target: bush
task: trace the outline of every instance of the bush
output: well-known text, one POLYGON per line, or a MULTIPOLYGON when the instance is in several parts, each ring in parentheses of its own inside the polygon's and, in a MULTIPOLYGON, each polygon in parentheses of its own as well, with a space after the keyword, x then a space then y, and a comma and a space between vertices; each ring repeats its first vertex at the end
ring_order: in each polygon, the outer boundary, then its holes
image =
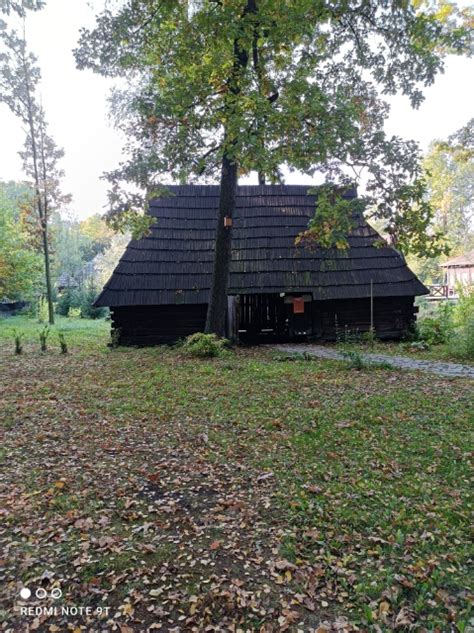
POLYGON ((92 305, 97 296, 97 290, 92 284, 86 288, 78 289, 66 289, 59 297, 56 306, 56 312, 61 315, 74 318, 79 317, 93 319, 104 318, 108 312, 107 308, 101 307, 99 308, 92 305))
POLYGON ((64 334, 62 332, 58 332, 58 336, 60 347, 61 354, 67 354, 68 352, 68 348, 64 334))
POLYGON ((49 336, 50 330, 49 326, 45 326, 40 332, 39 330, 40 348, 42 352, 46 352, 47 350, 47 340, 49 336))
POLYGON ((70 307, 68 313, 67 312, 67 317, 73 319, 79 319, 81 316, 81 311, 80 307, 70 307))
POLYGON ((459 299, 454 312, 455 334, 450 341, 449 348, 452 355, 463 359, 474 359, 474 288, 459 288, 458 293, 459 299))
POLYGON ((14 331, 15 351, 16 356, 17 355, 21 355, 23 351, 23 346, 22 342, 23 338, 23 333, 20 333, 15 330, 14 331))
POLYGON ((359 371, 365 368, 366 364, 361 354, 354 350, 350 350, 342 353, 347 362, 350 369, 354 369, 359 371))
POLYGON ((472 315, 465 324, 457 328, 455 336, 450 341, 449 348, 452 355, 462 359, 474 360, 474 315, 472 315))
POLYGON ((211 357, 215 357, 221 355, 224 349, 229 346, 229 341, 226 339, 219 339, 215 334, 206 334, 198 332, 187 337, 182 347, 183 351, 190 356, 202 358, 211 357))
POLYGON ((43 296, 38 300, 37 311, 38 323, 47 323, 49 320, 49 308, 47 298, 43 296))
POLYGON ((454 323, 453 316, 454 306, 449 302, 442 302, 436 305, 433 310, 429 312, 427 316, 421 317, 418 323, 418 335, 420 339, 431 345, 447 343, 452 335, 454 330, 454 323))
POLYGON ((104 318, 107 314, 109 310, 105 307, 95 307, 93 304, 96 298, 98 293, 96 289, 92 284, 87 289, 83 291, 82 295, 82 299, 80 304, 81 316, 82 318, 95 319, 104 318))
POLYGON ((64 316, 68 316, 71 308, 75 309, 80 308, 81 302, 81 295, 77 290, 68 288, 61 293, 58 298, 56 305, 56 312, 60 315, 64 316))

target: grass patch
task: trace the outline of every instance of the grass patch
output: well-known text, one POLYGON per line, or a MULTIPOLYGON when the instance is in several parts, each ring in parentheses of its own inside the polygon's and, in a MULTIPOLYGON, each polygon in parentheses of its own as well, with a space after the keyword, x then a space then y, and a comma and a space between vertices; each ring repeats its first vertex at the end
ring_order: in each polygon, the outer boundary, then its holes
MULTIPOLYGON (((393 630, 403 617, 428 630, 465 629, 468 621, 470 480, 469 447, 472 437, 472 382, 377 368, 349 373, 343 363, 296 357, 285 363, 271 352, 248 349, 227 357, 191 359, 170 348, 108 349, 108 323, 78 321, 70 331, 70 356, 49 349, 43 355, 30 347, 38 326, 13 317, 9 326, 25 330, 25 353, 15 357, 12 338, 0 330, 2 409, 8 413, 0 459, 5 485, 0 503, 6 512, 0 535, 6 549, 4 604, 15 604, 14 582, 27 578, 33 584, 47 568, 66 579, 71 601, 80 603, 82 594, 97 596, 120 608, 121 622, 138 629, 160 621, 179 624, 184 613, 200 631, 208 625, 298 623, 304 631, 324 619, 333 621, 340 615, 363 630, 393 630)), ((7 607, 7 621, 16 625, 15 615, 7 607)))

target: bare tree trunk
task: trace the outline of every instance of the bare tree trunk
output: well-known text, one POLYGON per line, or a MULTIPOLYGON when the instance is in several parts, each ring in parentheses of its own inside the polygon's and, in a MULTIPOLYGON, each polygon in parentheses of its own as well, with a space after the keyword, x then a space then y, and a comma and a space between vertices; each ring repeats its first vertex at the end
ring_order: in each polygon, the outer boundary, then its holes
POLYGON ((45 270, 46 290, 47 294, 48 310, 49 324, 54 325, 54 308, 52 298, 52 288, 50 266, 49 247, 48 240, 47 225, 46 222, 42 228, 42 237, 44 258, 45 270))
POLYGON ((205 329, 205 333, 213 333, 221 337, 225 336, 225 325, 230 264, 231 256, 232 218, 235 206, 237 189, 237 164, 224 155, 222 163, 218 219, 217 224, 212 282, 207 313, 205 329))
POLYGON ((40 136, 41 140, 40 149, 42 176, 44 192, 43 205, 43 216, 41 224, 45 267, 45 272, 47 295, 49 323, 54 326, 54 309, 52 295, 52 288, 50 266, 50 257, 48 235, 49 207, 48 202, 48 193, 46 189, 47 177, 48 176, 46 164, 45 151, 44 118, 40 118, 40 136))

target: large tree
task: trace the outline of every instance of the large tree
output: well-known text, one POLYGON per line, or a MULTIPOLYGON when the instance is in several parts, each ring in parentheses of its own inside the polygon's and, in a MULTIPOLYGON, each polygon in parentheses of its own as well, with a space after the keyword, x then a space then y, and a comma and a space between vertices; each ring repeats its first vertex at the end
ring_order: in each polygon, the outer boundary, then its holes
MULTIPOLYGON (((383 124, 389 110, 379 94, 404 93, 415 107, 423 100, 420 88, 433 82, 446 52, 466 50, 470 31, 463 25, 466 17, 448 2, 376 2, 293 0, 205 0, 190 2, 174 0, 125 0, 99 14, 95 30, 83 31, 76 57, 79 67, 89 67, 104 75, 125 78, 126 88, 113 94, 113 110, 118 124, 128 136, 129 160, 110 174, 112 214, 116 227, 131 219, 140 199, 135 192, 124 195, 121 183, 131 183, 146 193, 145 198, 157 194, 157 186, 165 176, 181 181, 220 177, 220 195, 213 276, 206 329, 223 335, 231 244, 231 220, 234 208, 238 175, 257 170, 260 183, 281 181, 283 168, 299 170, 307 174, 324 173, 328 181, 346 184, 365 171, 369 179, 367 188, 374 215, 384 219, 388 231, 398 245, 426 251, 436 249, 436 236, 426 232, 431 218, 429 206, 424 203, 417 145, 384 135, 383 124)), ((347 206, 326 191, 307 236, 325 244, 339 242, 349 223, 347 206)))
MULTIPOLYGON (((48 132, 44 111, 37 93, 40 73, 35 56, 28 51, 23 27, 23 35, 19 35, 16 31, 7 28, 6 22, 1 22, 0 27, 0 102, 5 103, 21 122, 25 130, 25 138, 24 149, 21 153, 25 174, 29 177, 33 193, 30 203, 31 226, 39 237, 44 259, 46 290, 50 323, 54 324, 50 253, 49 223, 53 213, 70 198, 61 194, 60 181, 63 173, 57 165, 64 152, 57 147, 48 132)), ((42 2, 5 2, 3 7, 6 12, 10 10, 16 11, 24 18, 24 8, 41 8, 42 2)))

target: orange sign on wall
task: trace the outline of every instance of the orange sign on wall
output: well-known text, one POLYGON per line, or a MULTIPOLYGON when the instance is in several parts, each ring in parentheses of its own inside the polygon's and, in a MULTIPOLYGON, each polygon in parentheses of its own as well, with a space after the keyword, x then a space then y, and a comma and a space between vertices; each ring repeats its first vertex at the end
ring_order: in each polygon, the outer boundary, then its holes
POLYGON ((303 297, 294 297, 293 300, 293 313, 296 314, 300 314, 304 313, 304 301, 303 297))

